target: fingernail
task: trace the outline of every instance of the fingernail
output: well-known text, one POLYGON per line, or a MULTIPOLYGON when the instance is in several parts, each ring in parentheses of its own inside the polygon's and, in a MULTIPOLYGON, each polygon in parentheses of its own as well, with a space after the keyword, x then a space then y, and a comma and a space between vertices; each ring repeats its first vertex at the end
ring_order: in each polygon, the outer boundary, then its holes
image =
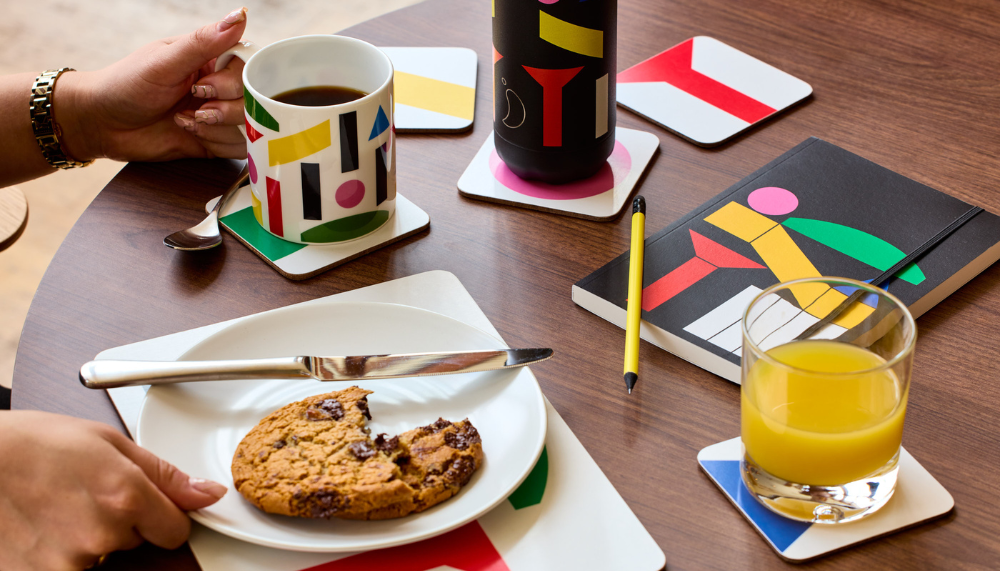
POLYGON ((227 493, 227 488, 221 484, 210 480, 198 478, 190 477, 189 482, 190 486, 200 492, 210 496, 217 500, 222 497, 227 493))
POLYGON ((215 87, 211 85, 197 85, 192 85, 191 92, 194 97, 199 98, 217 98, 217 91, 215 87))
POLYGON ((236 24, 245 20, 247 8, 246 7, 242 7, 229 13, 219 22, 217 28, 219 32, 222 32, 228 30, 236 24))
POLYGON ((196 128, 195 120, 188 116, 178 113, 175 116, 175 122, 181 127, 187 130, 192 131, 196 128))
POLYGON ((222 113, 216 109, 209 109, 207 110, 197 110, 195 113, 195 122, 212 125, 222 122, 222 113))

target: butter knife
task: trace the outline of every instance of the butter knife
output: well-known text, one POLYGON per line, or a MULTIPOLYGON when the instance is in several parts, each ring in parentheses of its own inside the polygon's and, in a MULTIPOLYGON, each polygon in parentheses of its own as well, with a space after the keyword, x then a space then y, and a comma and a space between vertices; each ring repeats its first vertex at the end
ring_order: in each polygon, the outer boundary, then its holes
POLYGON ((151 385, 198 381, 254 379, 300 379, 311 378, 321 381, 339 381, 383 379, 478 372, 519 367, 547 360, 552 356, 552 350, 547 348, 497 350, 334 357, 303 356, 262 359, 205 361, 170 361, 164 362, 142 361, 101 360, 88 362, 80 368, 80 382, 90 389, 105 389, 138 385, 151 385))

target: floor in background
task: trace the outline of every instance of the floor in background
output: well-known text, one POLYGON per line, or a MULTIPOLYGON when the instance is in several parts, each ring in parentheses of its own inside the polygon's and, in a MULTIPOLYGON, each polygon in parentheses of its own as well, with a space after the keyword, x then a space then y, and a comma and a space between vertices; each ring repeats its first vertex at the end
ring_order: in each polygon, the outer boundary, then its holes
MULTIPOLYGON (((66 0, 0 0, 0 74, 42 70, 69 66, 81 70, 98 69, 116 61, 146 43, 164 37, 183 34, 220 18, 240 6, 239 0, 89 0, 70 2, 66 0)), ((124 165, 105 160, 84 169, 65 171, 19 186, 29 202, 29 224, 18 242, 0 254, 0 385, 10 386, 17 343, 31 299, 53 255, 82 211, 124 165)), ((329 3, 310 0, 247 0, 243 3, 249 8, 246 38, 263 46, 286 37, 317 33, 332 33, 368 19, 418 2, 420 0, 337 0, 329 3)))

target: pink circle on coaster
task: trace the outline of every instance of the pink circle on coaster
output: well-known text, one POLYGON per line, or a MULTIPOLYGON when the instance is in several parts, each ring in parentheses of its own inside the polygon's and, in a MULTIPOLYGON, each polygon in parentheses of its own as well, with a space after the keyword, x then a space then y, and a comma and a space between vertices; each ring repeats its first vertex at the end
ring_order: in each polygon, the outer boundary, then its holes
POLYGON ((785 189, 777 187, 762 187, 751 192, 748 198, 748 202, 752 209, 762 214, 769 215, 782 215, 790 213, 796 209, 798 205, 798 199, 793 193, 785 189))
POLYGON ((250 179, 253 184, 257 184, 258 175, 256 167, 251 155, 248 152, 247 156, 249 175, 250 179))
POLYGON ((363 182, 359 180, 350 180, 340 185, 335 193, 335 198, 338 204, 344 208, 352 208, 358 205, 363 199, 365 192, 365 188, 363 182))
POLYGON ((616 141, 612 154, 596 174, 586 179, 560 185, 555 185, 537 181, 531 181, 522 179, 512 172, 500 158, 494 148, 491 152, 489 161, 492 174, 497 181, 511 191, 531 197, 549 200, 571 200, 592 197, 611 190, 629 174, 632 165, 630 154, 621 142, 616 141))
POLYGON ((548 5, 554 4, 558 2, 560 0, 538 0, 542 3, 548 5))

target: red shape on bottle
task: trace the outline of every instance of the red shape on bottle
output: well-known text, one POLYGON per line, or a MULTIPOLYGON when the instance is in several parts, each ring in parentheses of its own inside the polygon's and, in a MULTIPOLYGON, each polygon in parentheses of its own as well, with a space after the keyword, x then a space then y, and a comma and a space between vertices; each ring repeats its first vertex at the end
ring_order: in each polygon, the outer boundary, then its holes
POLYGON ((543 147, 562 147, 562 105, 563 99, 562 88, 581 71, 583 67, 564 69, 544 69, 522 66, 543 88, 543 147))

